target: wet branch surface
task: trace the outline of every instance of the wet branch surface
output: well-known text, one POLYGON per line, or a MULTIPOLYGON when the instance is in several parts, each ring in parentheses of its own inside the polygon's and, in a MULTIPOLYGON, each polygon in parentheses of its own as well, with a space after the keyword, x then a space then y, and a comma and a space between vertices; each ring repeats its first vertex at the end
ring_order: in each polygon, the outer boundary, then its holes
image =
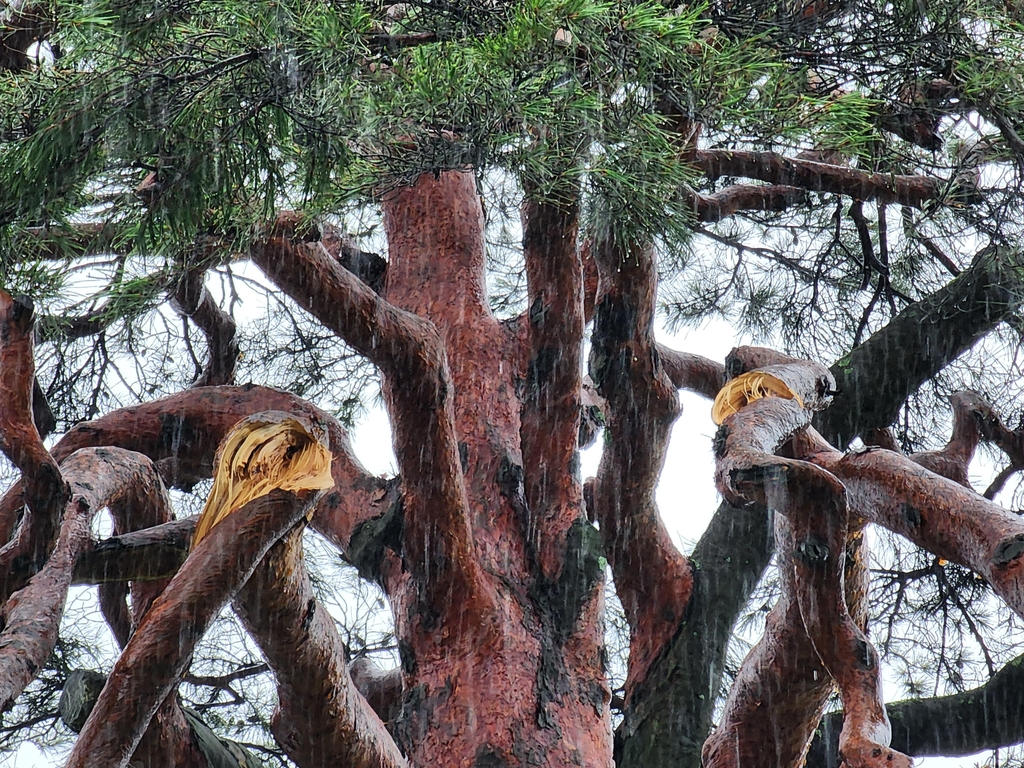
POLYGON ((125 768, 155 713, 186 672, 194 648, 221 609, 246 582, 269 549, 307 514, 318 494, 272 491, 225 518, 203 541, 153 605, 115 665, 90 716, 82 730, 67 764, 68 768, 102 765, 125 768))
POLYGON ((607 401, 610 439, 605 447, 593 488, 594 512, 605 541, 618 592, 630 626, 630 650, 626 686, 627 707, 636 687, 647 675, 651 665, 678 630, 692 594, 693 575, 690 563, 675 547, 657 511, 654 490, 663 465, 671 427, 679 411, 678 395, 661 363, 653 332, 656 280, 653 248, 637 245, 626 251, 607 242, 596 244, 593 251, 600 273, 600 290, 595 314, 590 373, 600 395, 607 401))
POLYGON ((831 444, 843 447, 865 431, 890 426, 907 397, 918 390, 922 384, 970 347, 1020 306, 1024 287, 1020 256, 1016 251, 992 247, 979 252, 968 269, 942 288, 904 309, 885 326, 831 367, 839 391, 831 408, 816 418, 815 426, 831 444))
POLYGON ((33 419, 33 395, 35 387, 35 374, 33 340, 34 310, 30 300, 12 297, 0 288, 0 441, 0 448, 25 478, 20 487, 9 492, 12 499, 0 518, 11 521, 19 508, 28 505, 13 539, 0 546, 0 602, 4 602, 43 566, 57 536, 62 512, 69 493, 57 464, 58 460, 46 450, 33 419))
POLYGON ((304 768, 327 767, 342 764, 358 768, 401 768, 408 764, 378 716, 354 685, 345 663, 345 649, 334 620, 316 599, 302 560, 301 529, 293 530, 272 548, 232 603, 250 634, 257 641, 276 678, 279 703, 271 726, 275 737, 293 761, 304 768))
MULTIPOLYGON (((464 600, 469 605, 484 609, 491 601, 480 593, 482 581, 474 554, 457 440, 454 431, 450 381, 444 345, 435 325, 418 316, 391 305, 341 265, 318 243, 294 242, 295 222, 285 221, 264 241, 252 247, 251 257, 269 278, 304 308, 380 368, 393 387, 392 418, 396 456, 402 476, 405 504, 405 559, 424 582, 426 599, 437 608, 464 600)), ((463 617, 472 619, 470 610, 463 617)))
POLYGON ((526 522, 528 544, 538 561, 542 575, 551 580, 556 577, 565 555, 566 534, 582 512, 582 486, 574 467, 578 462, 577 446, 581 413, 584 271, 577 244, 578 207, 574 198, 563 202, 529 201, 525 204, 524 254, 529 297, 527 369, 522 408, 521 439, 525 495, 530 515, 526 522))
POLYGON ((807 191, 828 192, 852 196, 861 200, 876 200, 899 203, 919 208, 927 201, 939 198, 944 192, 945 182, 941 179, 924 176, 904 176, 864 172, 845 166, 795 159, 768 152, 717 150, 697 150, 694 157, 694 164, 713 180, 724 176, 754 178, 771 184, 799 187, 807 191))
MULTIPOLYGON (((106 505, 118 508, 125 517, 134 518, 169 510, 166 492, 150 461, 139 454, 115 448, 87 448, 76 452, 63 463, 62 470, 71 487, 71 497, 67 503, 55 548, 42 569, 31 578, 26 587, 13 595, 3 608, 3 630, 0 634, 0 711, 6 711, 47 660, 53 650, 68 588, 71 584, 76 561, 92 542, 91 523, 93 516, 106 505)), ((147 599, 140 593, 140 601, 147 599)))

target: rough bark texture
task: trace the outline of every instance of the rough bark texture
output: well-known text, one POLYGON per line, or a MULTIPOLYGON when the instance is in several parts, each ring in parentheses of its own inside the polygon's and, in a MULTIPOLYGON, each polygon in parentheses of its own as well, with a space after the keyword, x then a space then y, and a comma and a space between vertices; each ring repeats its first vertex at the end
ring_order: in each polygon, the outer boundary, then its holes
POLYGON ((13 539, 5 542, 0 551, 0 605, 43 566, 57 535, 62 511, 69 494, 55 459, 45 448, 33 419, 34 364, 32 331, 34 327, 33 306, 27 299, 15 298, 0 289, 0 393, 0 449, 23 474, 23 486, 11 494, 14 498, 3 515, 8 530, 16 512, 25 503, 27 507, 13 539))
POLYGON ((71 584, 76 560, 91 542, 90 524, 94 515, 105 506, 112 505, 128 514, 143 515, 147 509, 157 510, 166 504, 165 491, 150 462, 140 455, 113 448, 82 449, 66 460, 62 466, 65 477, 69 480, 73 492, 67 504, 54 550, 43 568, 29 581, 28 585, 8 600, 3 610, 3 630, 0 634, 0 711, 6 711, 46 661, 53 650, 68 588, 71 584))
POLYGON ((653 247, 635 246, 627 251, 607 242, 596 244, 594 252, 601 278, 590 361, 590 375, 608 404, 608 428, 610 436, 602 456, 593 491, 595 515, 608 546, 608 558, 630 628, 630 655, 627 669, 626 700, 628 706, 637 685, 645 679, 652 664, 678 630, 693 590, 693 574, 689 561, 675 548, 657 510, 653 493, 663 465, 671 425, 680 411, 676 390, 662 366, 653 336, 656 277, 653 247))
POLYGON ((222 521, 199 546, 162 595, 155 602, 117 662, 68 760, 67 768, 125 768, 155 714, 184 674, 194 647, 215 616, 248 579, 270 547, 302 519, 316 500, 316 494, 294 494, 277 491, 252 502, 222 521))
POLYGON ((354 685, 345 665, 345 649, 334 620, 316 600, 302 560, 302 529, 295 529, 274 546, 236 597, 233 606, 268 661, 277 681, 278 703, 272 726, 276 740, 286 749, 290 758, 303 768, 325 768, 341 764, 385 768, 403 768, 408 764, 384 726, 354 685))

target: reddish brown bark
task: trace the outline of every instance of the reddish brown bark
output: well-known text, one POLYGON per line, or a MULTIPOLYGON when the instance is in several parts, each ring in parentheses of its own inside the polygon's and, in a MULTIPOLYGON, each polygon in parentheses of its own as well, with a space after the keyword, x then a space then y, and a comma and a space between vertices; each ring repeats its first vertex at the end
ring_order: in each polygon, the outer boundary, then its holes
POLYGON ((43 566, 58 531, 61 512, 69 496, 55 458, 47 452, 34 422, 32 405, 35 373, 33 355, 34 306, 27 299, 15 298, 0 289, 0 393, 0 448, 26 479, 19 490, 21 495, 7 506, 2 516, 8 530, 18 508, 23 504, 28 504, 13 539, 0 548, 0 603, 5 600, 43 566))
POLYGON ((403 768, 408 764, 377 715, 354 685, 345 665, 345 648, 333 619, 316 600, 302 560, 301 529, 293 530, 273 547, 235 598, 233 606, 268 661, 277 681, 278 703, 271 726, 275 737, 293 761, 304 768, 350 765, 359 768, 403 768))
MULTIPOLYGON (((823 367, 806 361, 757 368, 782 380, 804 400, 770 397, 752 402, 724 420, 716 438, 716 481, 723 494, 734 503, 759 502, 787 518, 779 527, 780 566, 793 572, 771 626, 772 631, 746 661, 742 689, 737 685, 726 704, 727 729, 720 728, 705 745, 705 765, 742 765, 749 756, 749 743, 741 742, 749 720, 759 723, 762 736, 767 725, 774 727, 780 722, 755 711, 771 696, 800 680, 800 667, 787 666, 790 652, 805 664, 807 654, 796 634, 805 633, 811 648, 840 689, 846 714, 840 749, 847 767, 910 765, 909 759, 887 747, 891 733, 881 697, 878 656, 848 610, 844 569, 848 527, 847 493, 838 478, 804 461, 774 456, 784 441, 809 421, 809 410, 826 406, 835 382, 823 367), (799 610, 799 622, 793 615, 794 604, 799 610)), ((789 701, 782 706, 797 725, 790 741, 773 739, 778 752, 784 752, 789 766, 800 762, 809 742, 808 722, 821 716, 822 691, 804 680, 799 705, 789 701)), ((742 367, 744 357, 752 356, 739 351, 731 368, 742 367)))
POLYGON ((95 707, 82 730, 67 764, 68 768, 92 766, 126 766, 158 709, 183 676, 193 649, 219 611, 244 584, 268 550, 302 518, 315 502, 318 494, 275 491, 252 502, 225 519, 196 547, 187 563, 153 605, 115 665, 95 707))
POLYGON ((722 364, 698 355, 676 351, 659 344, 657 350, 666 374, 676 388, 691 391, 713 400, 726 381, 726 371, 722 364))
POLYGON ((861 200, 876 199, 883 202, 894 202, 918 208, 928 201, 940 198, 946 186, 945 180, 922 176, 906 176, 864 172, 849 167, 795 159, 768 152, 717 150, 697 150, 693 163, 710 178, 715 179, 725 176, 754 178, 771 184, 801 187, 805 190, 848 195, 861 200))
POLYGON ((528 353, 521 432, 525 495, 530 514, 527 520, 527 540, 545 578, 554 579, 561 567, 569 527, 581 517, 582 487, 577 467, 582 384, 582 351, 584 323, 582 262, 577 247, 577 204, 571 195, 568 200, 555 202, 527 201, 524 207, 524 247, 528 293, 528 353))
POLYGON ((1024 525, 1019 517, 952 481, 938 476, 904 456, 882 449, 843 454, 831 448, 810 429, 801 456, 827 469, 843 482, 847 490, 851 512, 894 531, 937 556, 965 566, 984 577, 1015 612, 1024 616, 1024 535, 1024 525))
MULTIPOLYGON (((380 368, 386 382, 402 381, 402 387, 388 386, 396 455, 403 480, 407 553, 406 561, 423 583, 425 597, 437 612, 448 613, 458 606, 460 621, 479 622, 492 603, 474 556, 458 444, 455 434, 450 380, 444 342, 433 323, 389 303, 329 257, 319 243, 292 243, 286 236, 276 235, 252 248, 252 259, 278 286, 380 368)), ((462 295, 459 306, 471 312, 481 306, 479 298, 462 295)))
POLYGON ((26 587, 13 595, 3 608, 4 629, 0 637, 0 712, 9 709, 18 695, 35 676, 53 650, 68 588, 71 583, 76 560, 91 542, 90 524, 94 514, 107 505, 134 510, 137 515, 146 507, 157 508, 166 502, 162 485, 151 463, 140 455, 114 448, 82 449, 64 462, 63 471, 71 484, 72 494, 65 508, 63 520, 54 550, 42 569, 31 579, 26 587))
MULTIPOLYGON (((395 729, 413 764, 468 764, 491 761, 608 764, 611 750, 607 687, 602 671, 598 553, 585 547, 570 547, 556 581, 534 574, 526 556, 526 518, 520 438, 520 403, 516 384, 526 373, 526 356, 519 336, 493 319, 485 301, 483 217, 472 174, 451 172, 424 176, 385 195, 383 202, 390 254, 382 298, 312 245, 297 245, 280 236, 255 249, 254 258, 280 286, 382 369, 404 494, 404 527, 399 538, 382 547, 379 576, 391 600, 403 659, 404 705, 395 729)), ((569 534, 585 539, 586 523, 569 534)))
POLYGON ((972 488, 968 478, 968 467, 982 436, 981 418, 986 405, 976 393, 963 391, 955 393, 949 397, 953 413, 953 429, 950 439, 944 448, 938 451, 919 452, 911 455, 912 460, 924 467, 967 488, 972 488))
MULTIPOLYGON (((367 473, 354 457, 346 432, 333 417, 291 394, 270 388, 250 385, 196 388, 158 400, 119 410, 72 428, 53 448, 53 456, 60 461, 81 447, 105 445, 117 446, 144 454, 157 463, 165 480, 175 486, 189 488, 198 481, 212 476, 214 455, 222 438, 232 426, 245 417, 259 412, 273 410, 289 412, 326 427, 329 447, 333 454, 332 473, 338 487, 319 502, 313 523, 315 528, 343 550, 348 546, 353 532, 362 521, 381 515, 393 500, 388 497, 386 482, 367 473)), ((18 489, 16 485, 0 502, 0 508, 13 507, 18 489)))
POLYGON ((680 411, 675 387, 664 370, 653 336, 656 282, 654 255, 652 247, 635 247, 627 253, 607 242, 595 245, 594 254, 602 277, 590 361, 591 376, 608 405, 607 421, 611 439, 605 447, 593 488, 594 513, 603 534, 618 593, 630 626, 630 649, 626 685, 627 705, 636 686, 643 681, 654 660, 678 630, 693 589, 693 575, 689 562, 675 547, 659 515, 653 493, 662 468, 671 426, 680 411))

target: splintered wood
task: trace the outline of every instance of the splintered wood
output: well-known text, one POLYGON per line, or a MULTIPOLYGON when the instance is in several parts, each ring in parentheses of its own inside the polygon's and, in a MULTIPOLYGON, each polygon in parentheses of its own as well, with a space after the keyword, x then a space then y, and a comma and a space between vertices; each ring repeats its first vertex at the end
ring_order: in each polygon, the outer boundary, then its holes
POLYGON ((774 375, 756 370, 741 375, 727 382, 719 392, 715 399, 712 410, 712 419, 716 425, 721 425, 727 417, 737 412, 751 402, 768 397, 780 397, 786 399, 794 399, 800 407, 804 406, 803 399, 783 381, 774 375))
POLYGON ((253 415, 239 422, 225 437, 218 450, 215 462, 214 484, 198 520, 191 546, 194 550, 214 527, 228 516, 248 503, 277 489, 293 492, 328 489, 334 485, 331 469, 332 454, 324 444, 326 437, 314 435, 314 429, 304 420, 280 411, 268 411, 253 415))

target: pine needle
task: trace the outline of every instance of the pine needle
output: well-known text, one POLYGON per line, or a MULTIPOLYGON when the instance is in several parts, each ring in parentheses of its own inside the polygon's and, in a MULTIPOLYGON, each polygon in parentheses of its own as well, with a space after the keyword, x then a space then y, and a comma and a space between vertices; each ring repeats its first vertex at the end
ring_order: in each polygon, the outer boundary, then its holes
POLYGON ((248 503, 275 490, 294 491, 327 489, 334 485, 331 469, 332 454, 299 419, 279 411, 268 411, 248 417, 240 422, 225 436, 217 453, 213 486, 198 521, 190 548, 195 549, 214 527, 228 516, 248 503))
POLYGON ((716 425, 721 425, 724 420, 753 401, 768 397, 781 397, 787 399, 795 399, 802 408, 803 400, 780 379, 770 374, 758 371, 753 371, 741 375, 730 381, 719 391, 712 409, 712 419, 716 425))

